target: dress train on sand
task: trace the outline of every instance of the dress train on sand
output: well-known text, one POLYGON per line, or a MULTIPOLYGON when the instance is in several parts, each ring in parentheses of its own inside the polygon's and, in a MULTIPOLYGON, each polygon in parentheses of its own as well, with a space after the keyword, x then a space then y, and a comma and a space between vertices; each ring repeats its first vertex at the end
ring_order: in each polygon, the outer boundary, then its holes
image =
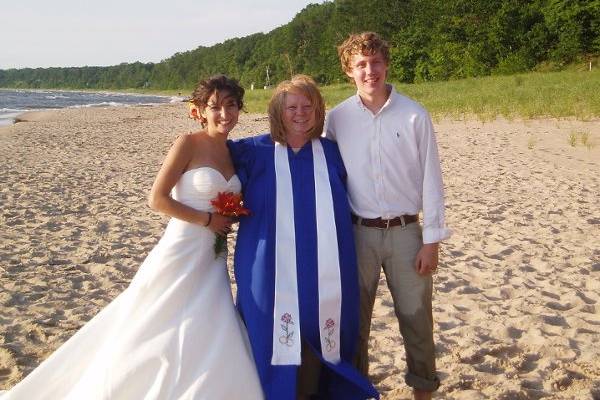
MULTIPOLYGON (((143 263, 127 289, 101 311, 14 388, 0 396, 2 400, 117 399, 123 400, 262 399, 262 393, 244 326, 234 308, 224 256, 215 257, 213 247, 215 236, 208 228, 173 218, 169 222, 162 238, 143 263)), ((210 200, 223 191, 239 192, 241 185, 236 175, 227 181, 216 169, 201 167, 184 173, 173 190, 173 198, 187 205, 202 210, 211 210, 210 200)))

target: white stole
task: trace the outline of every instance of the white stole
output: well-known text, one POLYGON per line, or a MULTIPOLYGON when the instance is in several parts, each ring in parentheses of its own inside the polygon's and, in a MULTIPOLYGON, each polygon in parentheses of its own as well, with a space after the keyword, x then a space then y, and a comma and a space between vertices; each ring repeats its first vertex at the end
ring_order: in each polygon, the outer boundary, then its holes
MULTIPOLYGON (((301 365, 301 341, 298 296, 296 250, 293 194, 287 147, 276 142, 274 152, 274 159, 276 178, 275 286, 272 365, 301 365)), ((326 361, 336 363, 340 361, 341 286, 338 245, 332 194, 325 154, 319 139, 313 139, 312 144, 316 210, 318 265, 319 319, 321 354, 326 361)))

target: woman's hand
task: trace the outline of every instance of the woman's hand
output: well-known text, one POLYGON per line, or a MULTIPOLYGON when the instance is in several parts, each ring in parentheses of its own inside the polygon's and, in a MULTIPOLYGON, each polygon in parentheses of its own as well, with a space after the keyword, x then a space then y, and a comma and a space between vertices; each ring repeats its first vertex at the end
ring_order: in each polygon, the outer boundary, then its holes
POLYGON ((222 236, 227 235, 231 230, 231 226, 234 222, 234 218, 224 216, 216 213, 212 213, 210 223, 206 226, 214 232, 222 236))

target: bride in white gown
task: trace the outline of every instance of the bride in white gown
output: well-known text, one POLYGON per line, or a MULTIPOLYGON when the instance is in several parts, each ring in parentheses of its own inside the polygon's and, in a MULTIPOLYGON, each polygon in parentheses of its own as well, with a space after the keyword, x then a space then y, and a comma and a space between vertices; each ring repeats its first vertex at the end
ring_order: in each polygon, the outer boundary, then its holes
POLYGON ((167 156, 152 188, 150 206, 172 217, 160 241, 147 257, 128 288, 15 387, 0 396, 1 400, 62 400, 112 400, 263 399, 262 393, 244 327, 234 307, 224 256, 214 254, 215 233, 227 233, 232 222, 229 218, 213 213, 210 201, 220 192, 240 192, 240 183, 234 172, 226 145, 227 135, 236 124, 242 104, 243 89, 234 81, 221 75, 201 82, 193 95, 197 116, 206 130, 178 138, 167 156))

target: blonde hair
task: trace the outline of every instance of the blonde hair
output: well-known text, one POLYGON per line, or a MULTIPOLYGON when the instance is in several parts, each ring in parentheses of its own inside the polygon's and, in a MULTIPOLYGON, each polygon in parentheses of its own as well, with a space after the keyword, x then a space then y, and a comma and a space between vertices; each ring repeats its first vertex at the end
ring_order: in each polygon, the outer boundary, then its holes
POLYGON ((323 99, 319 90, 314 80, 310 76, 300 74, 294 76, 289 80, 281 82, 276 88, 269 103, 268 110, 271 138, 276 142, 282 144, 286 144, 286 132, 283 120, 283 114, 285 110, 285 103, 287 94, 290 93, 302 95, 308 99, 313 107, 315 114, 315 125, 309 133, 309 139, 319 138, 322 134, 325 116, 325 107, 323 99))
POLYGON ((352 34, 341 44, 337 48, 338 53, 343 71, 348 72, 352 70, 351 64, 353 55, 357 54, 366 55, 374 55, 379 51, 388 65, 390 60, 388 43, 384 40, 375 32, 363 32, 356 34, 352 34))

